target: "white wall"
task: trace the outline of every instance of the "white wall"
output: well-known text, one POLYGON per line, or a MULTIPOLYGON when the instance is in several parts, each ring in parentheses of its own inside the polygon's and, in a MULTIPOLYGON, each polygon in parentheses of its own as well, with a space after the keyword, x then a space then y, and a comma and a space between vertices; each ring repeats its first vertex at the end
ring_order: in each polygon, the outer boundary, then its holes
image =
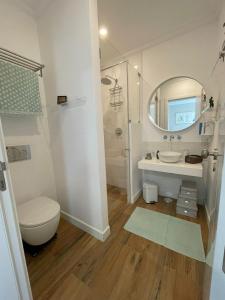
MULTIPOLYGON (((17 204, 41 195, 45 195, 55 199, 56 195, 52 161, 50 152, 49 141, 48 124, 45 111, 44 116, 38 118, 34 117, 20 116, 9 117, 3 116, 2 120, 6 143, 8 145, 14 145, 27 144, 31 145, 32 159, 27 161, 11 163, 10 168, 15 196, 17 204)), ((17 1, 9 0, 0 0, 0 34, 1 38, 0 45, 5 48, 16 52, 29 58, 40 61, 40 54, 37 27, 34 19, 19 6, 17 1)), ((40 79, 40 88, 42 104, 45 106, 45 96, 42 79, 40 79)))
MULTIPOLYGON (((216 23, 212 23, 196 29, 193 31, 169 40, 154 47, 144 50, 142 54, 142 58, 144 83, 143 123, 143 140, 146 142, 158 142, 162 141, 163 132, 161 132, 152 125, 149 120, 147 115, 149 98, 156 87, 164 81, 172 77, 183 76, 191 77, 199 81, 206 89, 208 95, 209 97, 211 92, 209 84, 210 75, 215 62, 216 52, 215 46, 216 40, 216 34, 217 30, 216 23)), ((183 142, 200 142, 196 126, 181 134, 183 142)))
MULTIPOLYGON (((148 101, 154 90, 161 83, 170 78, 181 76, 185 76, 193 78, 200 82, 205 87, 208 98, 212 93, 212 89, 210 81, 210 75, 216 59, 217 55, 215 46, 216 42, 217 25, 216 22, 195 29, 195 30, 162 43, 150 48, 143 50, 142 55, 143 93, 143 151, 143 156, 148 152, 155 152, 158 150, 170 150, 170 142, 162 140, 165 132, 159 130, 152 125, 148 117, 148 101)), ((200 154, 201 149, 208 146, 208 141, 201 138, 198 134, 198 125, 197 125, 178 134, 182 137, 181 141, 177 140, 177 136, 175 133, 175 139, 172 144, 172 150, 184 152, 188 150, 193 154, 200 154)), ((160 194, 164 196, 171 196, 177 199, 177 195, 181 181, 181 177, 163 175, 145 172, 143 179, 156 181, 160 187, 160 194)), ((202 203, 205 198, 205 189, 202 181, 195 178, 189 178, 189 180, 197 181, 199 192, 199 203, 202 203)))
MULTIPOLYGON (((158 150, 170 150, 170 143, 163 140, 164 132, 157 129, 152 125, 148 117, 148 101, 154 90, 161 83, 170 78, 181 76, 185 76, 193 78, 200 82, 205 87, 208 99, 214 92, 210 78, 211 74, 217 55, 215 44, 217 43, 217 26, 216 21, 205 25, 185 34, 181 35, 152 47, 148 48, 129 57, 128 58, 130 64, 139 66, 137 70, 141 72, 143 80, 143 91, 141 107, 143 124, 142 139, 142 152, 144 157, 147 152, 155 152, 158 150)), ((175 134, 175 139, 172 144, 172 150, 184 152, 188 151, 193 154, 200 154, 202 149, 208 147, 209 141, 199 136, 198 131, 198 124, 178 134, 182 137, 181 141, 177 139, 177 134, 175 134)), ((157 181, 161 187, 161 191, 165 196, 177 194, 181 181, 180 177, 170 177, 159 174, 156 179, 149 171, 144 177, 144 179, 153 179, 157 181)), ((202 203, 205 198, 205 189, 202 181, 194 178, 188 178, 198 182, 199 194, 199 203, 202 203)), ((131 100, 134 93, 131 89, 131 100)))
MULTIPOLYGON (((215 246, 214 257, 212 268, 212 282, 210 294, 210 300, 220 300, 225 299, 225 275, 222 270, 222 266, 224 257, 225 241, 225 223, 224 219, 225 211, 225 175, 224 158, 220 157, 217 164, 218 175, 214 175, 212 171, 212 163, 211 166, 211 171, 209 168, 209 184, 211 188, 208 192, 208 208, 212 210, 212 212, 210 223, 210 233, 212 246, 215 246), (217 225, 216 240, 215 238, 216 224, 217 225), (220 194, 220 184, 222 182, 220 194), (223 166, 221 165, 223 160, 223 166), (213 188, 214 190, 214 196, 213 193, 213 188)), ((218 89, 219 99, 217 114, 217 120, 216 124, 217 130, 213 140, 210 146, 210 151, 215 147, 219 149, 220 154, 224 154, 225 132, 225 90, 224 86, 225 82, 224 62, 221 60, 218 64, 213 75, 213 83, 216 89, 218 89)), ((218 32, 217 36, 219 41, 217 51, 218 56, 225 38, 224 35, 225 30, 223 26, 225 18, 225 1, 223 0, 223 8, 222 8, 218 24, 218 32)), ((210 288, 207 280, 204 285, 207 291, 210 288)))
POLYGON ((98 31, 96 1, 90 0, 68 0, 64 1, 56 0, 47 8, 38 21, 42 60, 46 67, 44 77, 47 99, 48 112, 50 127, 51 145, 53 156, 58 198, 65 216, 73 223, 88 231, 97 237, 103 239, 109 233, 105 171, 105 160, 102 117, 101 105, 98 50, 98 31), (65 108, 56 106, 57 95, 67 95, 69 103, 65 108))

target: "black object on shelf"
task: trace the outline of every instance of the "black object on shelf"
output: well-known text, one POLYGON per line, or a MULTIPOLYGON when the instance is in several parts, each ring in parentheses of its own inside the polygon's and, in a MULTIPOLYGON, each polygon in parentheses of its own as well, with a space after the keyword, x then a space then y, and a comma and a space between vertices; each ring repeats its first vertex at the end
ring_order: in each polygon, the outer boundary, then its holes
POLYGON ((159 151, 160 153, 159 149, 156 153, 156 158, 159 159, 159 151))
POLYGON ((67 101, 67 96, 58 96, 57 99, 57 103, 58 105, 62 105, 67 104, 68 100, 67 101))
POLYGON ((214 108, 214 101, 213 97, 210 97, 209 102, 210 108, 214 108))
POLYGON ((185 162, 190 164, 194 164, 201 163, 203 159, 202 158, 201 156, 197 155, 189 155, 185 156, 185 162))

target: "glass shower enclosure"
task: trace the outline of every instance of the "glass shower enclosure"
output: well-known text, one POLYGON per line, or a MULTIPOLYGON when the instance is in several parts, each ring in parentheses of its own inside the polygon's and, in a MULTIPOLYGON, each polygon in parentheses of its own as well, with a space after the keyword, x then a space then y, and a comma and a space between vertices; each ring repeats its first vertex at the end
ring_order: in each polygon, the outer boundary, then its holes
POLYGON ((105 68, 101 70, 101 88, 103 113, 104 133, 106 161, 106 166, 107 188, 116 188, 127 194, 127 203, 132 203, 132 157, 132 123, 136 120, 133 120, 133 112, 134 110, 139 117, 141 113, 135 109, 140 107, 140 103, 139 92, 140 86, 138 74, 132 68, 126 60, 117 64, 105 68), (133 83, 131 91, 131 81, 135 80, 135 90, 133 83), (132 99, 132 103, 130 103, 130 99, 132 99))

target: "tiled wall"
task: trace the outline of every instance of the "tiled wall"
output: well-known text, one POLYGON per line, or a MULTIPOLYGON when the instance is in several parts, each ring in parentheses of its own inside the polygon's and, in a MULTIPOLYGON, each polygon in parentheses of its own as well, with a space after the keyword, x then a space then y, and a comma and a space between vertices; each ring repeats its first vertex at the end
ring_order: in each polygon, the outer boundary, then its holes
POLYGON ((145 154, 149 152, 154 152, 155 154, 158 150, 161 151, 176 151, 181 152, 184 154, 188 152, 191 154, 199 155, 201 154, 201 150, 205 148, 208 148, 209 143, 206 139, 206 141, 196 142, 188 142, 176 141, 172 141, 171 143, 167 141, 157 142, 143 142, 143 146, 142 150, 143 152, 143 156, 145 156, 145 154))

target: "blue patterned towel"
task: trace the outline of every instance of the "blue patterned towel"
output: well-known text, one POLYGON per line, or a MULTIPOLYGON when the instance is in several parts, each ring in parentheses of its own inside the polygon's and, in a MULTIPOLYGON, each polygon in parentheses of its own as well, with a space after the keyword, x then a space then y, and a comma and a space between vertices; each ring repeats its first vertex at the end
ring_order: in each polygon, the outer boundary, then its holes
POLYGON ((38 74, 32 71, 16 65, 2 61, 0 59, 0 114, 39 114, 42 112, 39 88, 38 74))

